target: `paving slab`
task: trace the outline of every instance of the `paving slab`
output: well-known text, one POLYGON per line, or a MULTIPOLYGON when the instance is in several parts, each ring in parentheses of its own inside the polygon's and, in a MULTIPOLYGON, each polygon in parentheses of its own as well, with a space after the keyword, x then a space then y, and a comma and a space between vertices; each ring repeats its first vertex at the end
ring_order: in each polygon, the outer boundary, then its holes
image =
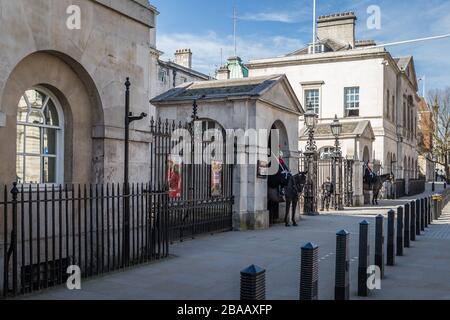
MULTIPOLYGON (((344 211, 324 213, 314 217, 302 217, 298 227, 275 226, 268 230, 260 231, 234 232, 223 233, 174 244, 171 248, 171 258, 162 261, 92 279, 87 279, 82 282, 82 290, 70 291, 63 287, 56 288, 23 297, 21 299, 53 300, 74 299, 101 300, 106 299, 199 300, 239 300, 240 270, 252 264, 256 264, 266 269, 267 299, 276 300, 298 300, 299 288, 300 247, 309 242, 314 242, 319 245, 319 299, 334 300, 335 239, 337 231, 344 229, 350 232, 350 253, 351 299, 357 299, 357 276, 359 223, 366 218, 370 222, 371 264, 374 260, 374 233, 375 217, 406 202, 402 200, 382 200, 379 207, 371 206, 363 208, 348 208, 344 211)), ((428 230, 413 243, 411 249, 405 249, 405 256, 396 258, 396 267, 386 267, 386 277, 382 284, 382 290, 373 292, 369 299, 450 299, 450 207, 447 207, 441 219, 429 226, 428 230)))

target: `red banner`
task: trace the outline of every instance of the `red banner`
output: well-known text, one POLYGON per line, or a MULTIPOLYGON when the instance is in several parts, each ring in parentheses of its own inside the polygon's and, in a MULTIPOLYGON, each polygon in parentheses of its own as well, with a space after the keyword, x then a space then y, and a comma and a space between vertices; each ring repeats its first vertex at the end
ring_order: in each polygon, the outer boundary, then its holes
POLYGON ((167 178, 169 185, 169 198, 173 199, 176 198, 180 198, 182 195, 182 160, 180 156, 176 156, 170 155, 168 162, 168 169, 167 178))

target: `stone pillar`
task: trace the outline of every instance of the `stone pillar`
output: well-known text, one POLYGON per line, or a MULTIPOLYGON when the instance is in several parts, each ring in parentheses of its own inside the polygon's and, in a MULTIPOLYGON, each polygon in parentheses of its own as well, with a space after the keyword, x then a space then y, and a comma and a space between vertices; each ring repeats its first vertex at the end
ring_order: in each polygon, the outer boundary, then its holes
POLYGON ((363 163, 360 161, 354 161, 353 170, 353 206, 357 207, 359 206, 363 206, 364 204, 363 177, 363 163), (357 174, 360 173, 362 174, 357 174))
MULTIPOLYGON (((257 178, 257 164, 247 164, 245 165, 236 165, 234 169, 233 178, 233 190, 235 201, 233 208, 233 229, 238 231, 253 230, 263 230, 269 228, 269 212, 267 209, 267 179, 263 179, 257 178)), ((238 147, 237 153, 237 157, 242 157, 256 154, 256 146, 249 146, 248 148, 242 147, 238 147)))

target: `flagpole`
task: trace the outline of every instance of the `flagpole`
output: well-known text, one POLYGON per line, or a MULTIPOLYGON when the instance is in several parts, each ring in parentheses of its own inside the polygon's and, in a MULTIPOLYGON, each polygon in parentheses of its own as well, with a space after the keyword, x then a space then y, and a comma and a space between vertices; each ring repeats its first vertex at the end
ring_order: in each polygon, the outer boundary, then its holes
POLYGON ((316 52, 316 0, 313 0, 313 48, 312 53, 315 54, 316 52))

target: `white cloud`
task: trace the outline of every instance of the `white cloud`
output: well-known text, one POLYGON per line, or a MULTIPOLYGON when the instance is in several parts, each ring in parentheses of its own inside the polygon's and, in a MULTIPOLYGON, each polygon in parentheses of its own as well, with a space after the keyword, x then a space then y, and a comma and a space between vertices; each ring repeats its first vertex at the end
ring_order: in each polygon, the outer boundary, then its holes
MULTIPOLYGON (((159 35, 157 41, 158 49, 165 53, 162 59, 173 59, 173 55, 176 50, 182 48, 190 48, 193 53, 193 68, 207 74, 212 74, 221 63, 221 49, 223 53, 223 61, 234 54, 233 38, 230 36, 221 37, 215 32, 210 31, 204 34, 178 33, 159 35)), ((237 39, 238 47, 238 54, 245 62, 251 59, 278 56, 282 54, 288 53, 302 47, 303 43, 300 39, 290 38, 281 36, 267 37, 247 36, 249 37, 240 37, 237 39)))
POLYGON ((292 23, 297 22, 293 14, 288 13, 276 12, 262 12, 260 13, 249 13, 239 17, 240 20, 255 21, 276 22, 288 23, 292 23))

